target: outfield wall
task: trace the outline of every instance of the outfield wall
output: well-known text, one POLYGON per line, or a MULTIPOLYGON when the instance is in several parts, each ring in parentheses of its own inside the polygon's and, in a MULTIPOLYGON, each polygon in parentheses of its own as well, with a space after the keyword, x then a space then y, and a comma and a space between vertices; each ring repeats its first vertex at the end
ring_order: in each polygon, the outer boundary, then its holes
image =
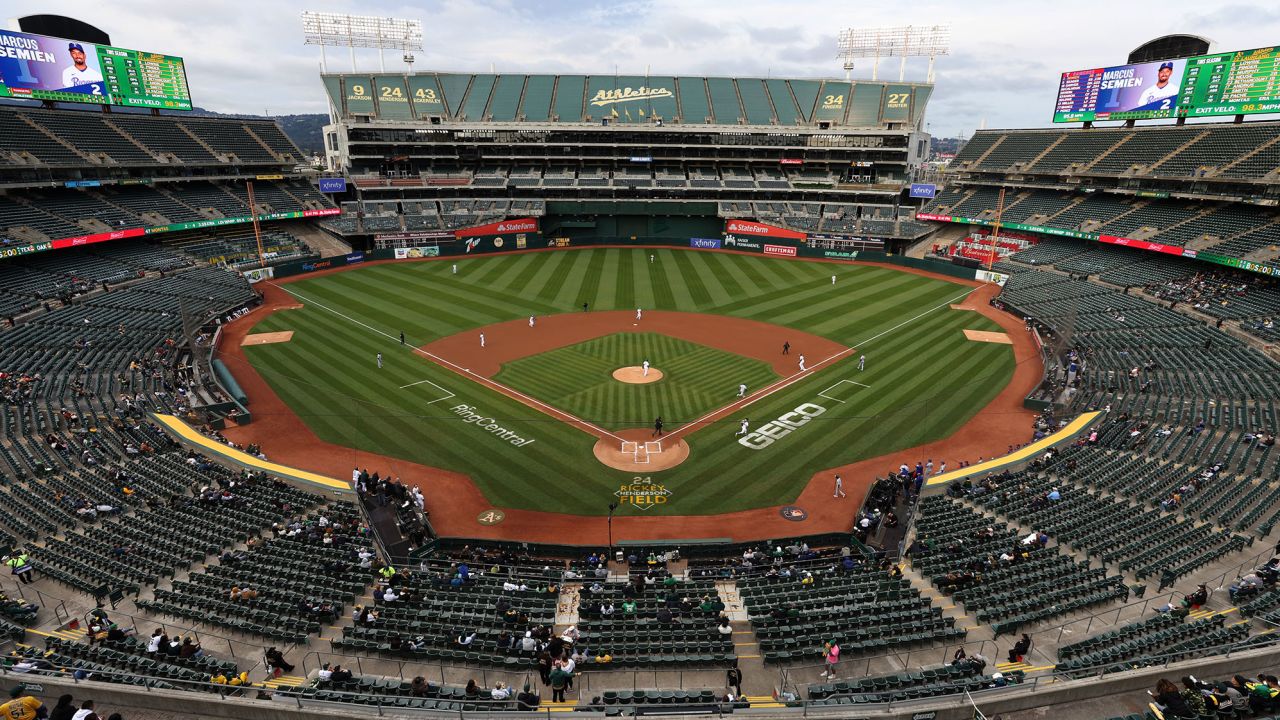
POLYGON ((542 251, 584 247, 669 247, 707 251, 728 251, 766 255, 774 257, 879 263, 909 268, 967 280, 975 280, 977 270, 930 258, 914 258, 874 251, 841 251, 820 249, 785 239, 769 239, 768 243, 741 239, 731 247, 725 247, 721 222, 716 222, 717 231, 703 236, 690 236, 677 239, 649 236, 621 237, 614 235, 557 236, 553 233, 532 232, 523 234, 524 240, 512 234, 476 236, 467 240, 476 242, 458 242, 412 248, 380 249, 315 260, 289 262, 274 266, 274 276, 278 278, 310 273, 315 271, 355 265, 374 260, 411 259, 475 256, 502 252, 542 251), (784 254, 766 250, 775 247, 785 247, 795 250, 784 254))

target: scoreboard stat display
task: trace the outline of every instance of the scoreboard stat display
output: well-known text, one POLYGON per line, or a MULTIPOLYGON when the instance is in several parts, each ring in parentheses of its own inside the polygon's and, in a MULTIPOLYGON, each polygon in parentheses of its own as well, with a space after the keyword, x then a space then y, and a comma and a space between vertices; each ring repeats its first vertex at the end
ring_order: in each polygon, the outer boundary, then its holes
POLYGON ((1246 51, 1222 53, 1191 58, 1073 71, 1062 74, 1054 117, 1054 122, 1074 122, 1098 120, 1139 120, 1184 117, 1202 117, 1280 112, 1280 48, 1270 47, 1246 51))
POLYGON ((178 57, 47 36, 0 30, 0 97, 12 97, 61 102, 74 102, 175 110, 192 110, 192 105, 183 59, 178 57))

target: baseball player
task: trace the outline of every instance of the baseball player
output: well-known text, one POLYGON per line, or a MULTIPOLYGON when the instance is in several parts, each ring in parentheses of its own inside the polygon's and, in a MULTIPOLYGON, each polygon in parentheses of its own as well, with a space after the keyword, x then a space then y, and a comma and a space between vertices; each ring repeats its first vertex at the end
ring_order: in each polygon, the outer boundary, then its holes
POLYGON ((650 364, 647 359, 642 362, 642 373, 644 377, 647 377, 649 373, 650 364))
POLYGON ((484 348, 485 346, 485 336, 483 332, 482 331, 479 335, 480 347, 484 348))
POLYGON ((836 284, 836 275, 832 275, 831 278, 831 282, 833 286, 836 284))
POLYGON ((858 371, 865 371, 865 355, 860 355, 858 366, 858 371))
POLYGON ((405 344, 405 337, 403 332, 400 332, 399 335, 400 344, 403 345, 405 344))
POLYGON ((790 345, 789 341, 784 341, 782 353, 784 355, 789 355, 790 345))
POLYGON ((634 318, 638 321, 641 320, 642 316, 642 310, 641 308, 637 308, 636 313, 636 317, 634 318))
POLYGON ((1174 66, 1172 62, 1165 62, 1158 67, 1157 82, 1146 89, 1139 100, 1139 106, 1146 106, 1167 98, 1171 98, 1177 95, 1179 91, 1179 85, 1171 82, 1174 66))
POLYGON ((380 370, 383 366, 383 358, 380 352, 376 354, 376 360, 377 366, 380 370))
POLYGON ((452 274, 456 275, 457 273, 457 265, 455 262, 452 266, 452 274))
POLYGON ((799 371, 806 371, 805 357, 802 353, 799 357, 799 371))
POLYGON ((747 386, 746 384, 740 384, 738 388, 738 392, 737 397, 741 398, 745 397, 747 386))
POLYGON ((650 260, 651 264, 653 264, 655 259, 655 257, 652 253, 650 256, 650 260))
POLYGON ((837 473, 834 479, 834 491, 833 498, 839 498, 846 497, 846 494, 843 489, 843 484, 841 475, 837 473))
POLYGON ((735 437, 744 435, 748 434, 749 420, 745 418, 741 422, 739 432, 735 434, 735 437))
POLYGON ((535 316, 531 315, 529 318, 529 327, 532 328, 535 326, 535 316))
POLYGON ((653 435, 656 436, 661 437, 663 433, 663 421, 660 415, 654 420, 654 430, 653 435))

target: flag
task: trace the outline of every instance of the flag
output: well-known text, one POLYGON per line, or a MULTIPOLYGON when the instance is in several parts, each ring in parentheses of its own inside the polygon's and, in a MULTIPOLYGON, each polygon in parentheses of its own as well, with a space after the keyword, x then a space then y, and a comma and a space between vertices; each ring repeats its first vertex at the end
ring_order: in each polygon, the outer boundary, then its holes
POLYGON ((611 109, 611 116, 615 118, 617 118, 619 115, 616 110, 616 107, 612 108, 611 109))
POLYGON ((628 121, 632 121, 632 118, 629 112, 629 109, 624 108, 624 112, 625 116, 628 121))
POLYGON ((638 113, 641 118, 645 117, 645 112, 643 108, 639 108, 641 109, 638 109, 638 113))

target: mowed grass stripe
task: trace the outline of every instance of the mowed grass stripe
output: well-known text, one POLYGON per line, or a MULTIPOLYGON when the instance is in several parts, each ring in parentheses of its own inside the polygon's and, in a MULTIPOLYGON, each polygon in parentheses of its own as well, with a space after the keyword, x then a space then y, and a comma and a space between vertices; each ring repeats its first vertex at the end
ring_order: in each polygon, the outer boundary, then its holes
MULTIPOLYGON (((776 417, 845 377, 874 386, 840 394, 846 404, 819 399, 830 410, 823 416, 762 451, 750 451, 732 439, 740 416, 730 418, 692 434, 689 461, 654 476, 676 492, 671 503, 651 509, 649 515, 720 512, 785 503, 817 471, 936 438, 965 420, 1003 386, 1014 365, 1009 346, 967 342, 962 329, 998 328, 977 314, 933 308, 966 292, 964 287, 883 268, 789 261, 755 256, 663 249, 648 269, 647 250, 589 249, 461 260, 455 277, 448 261, 372 266, 299 282, 291 288, 393 336, 384 338, 315 307, 274 314, 256 330, 298 330, 292 342, 246 350, 251 361, 324 439, 469 474, 496 506, 598 514, 631 474, 600 467, 590 455, 593 438, 528 407, 463 380, 401 350, 393 335, 402 328, 413 343, 502 319, 520 318, 548 305, 560 312, 581 309, 581 297, 606 310, 594 295, 611 296, 620 309, 635 310, 619 300, 630 267, 634 305, 650 287, 654 309, 721 312, 773 323, 788 314, 788 325, 850 346, 931 310, 866 347, 869 371, 857 374, 854 358, 843 360, 748 407, 753 427, 776 417), (538 442, 518 449, 451 415, 444 403, 425 405, 440 394, 427 384, 400 391, 397 385, 429 378, 459 393, 457 398, 538 442), (373 366, 373 354, 380 346, 389 360, 380 374, 373 366), (617 259, 612 277, 599 271, 610 253, 617 259), (829 279, 833 272, 840 278, 833 293, 829 279)), ((658 402, 670 428, 676 415, 701 414, 699 405, 719 407, 735 399, 738 377, 748 374, 731 362, 690 350, 666 337, 639 344, 634 333, 621 333, 579 361, 601 364, 601 380, 589 389, 576 382, 553 390, 579 394, 586 406, 616 422, 648 427, 658 402), (616 383, 603 371, 638 362, 646 355, 673 379, 643 389, 616 383)), ((530 373, 551 390, 552 381, 584 372, 563 362, 545 361, 530 373)))
POLYGON ((661 307, 671 307, 669 296, 660 302, 656 296, 653 280, 655 275, 661 275, 658 269, 657 256, 657 251, 631 253, 631 261, 630 274, 633 280, 632 288, 634 304, 638 307, 652 308, 661 307), (650 256, 654 257, 654 262, 649 261, 650 256))

